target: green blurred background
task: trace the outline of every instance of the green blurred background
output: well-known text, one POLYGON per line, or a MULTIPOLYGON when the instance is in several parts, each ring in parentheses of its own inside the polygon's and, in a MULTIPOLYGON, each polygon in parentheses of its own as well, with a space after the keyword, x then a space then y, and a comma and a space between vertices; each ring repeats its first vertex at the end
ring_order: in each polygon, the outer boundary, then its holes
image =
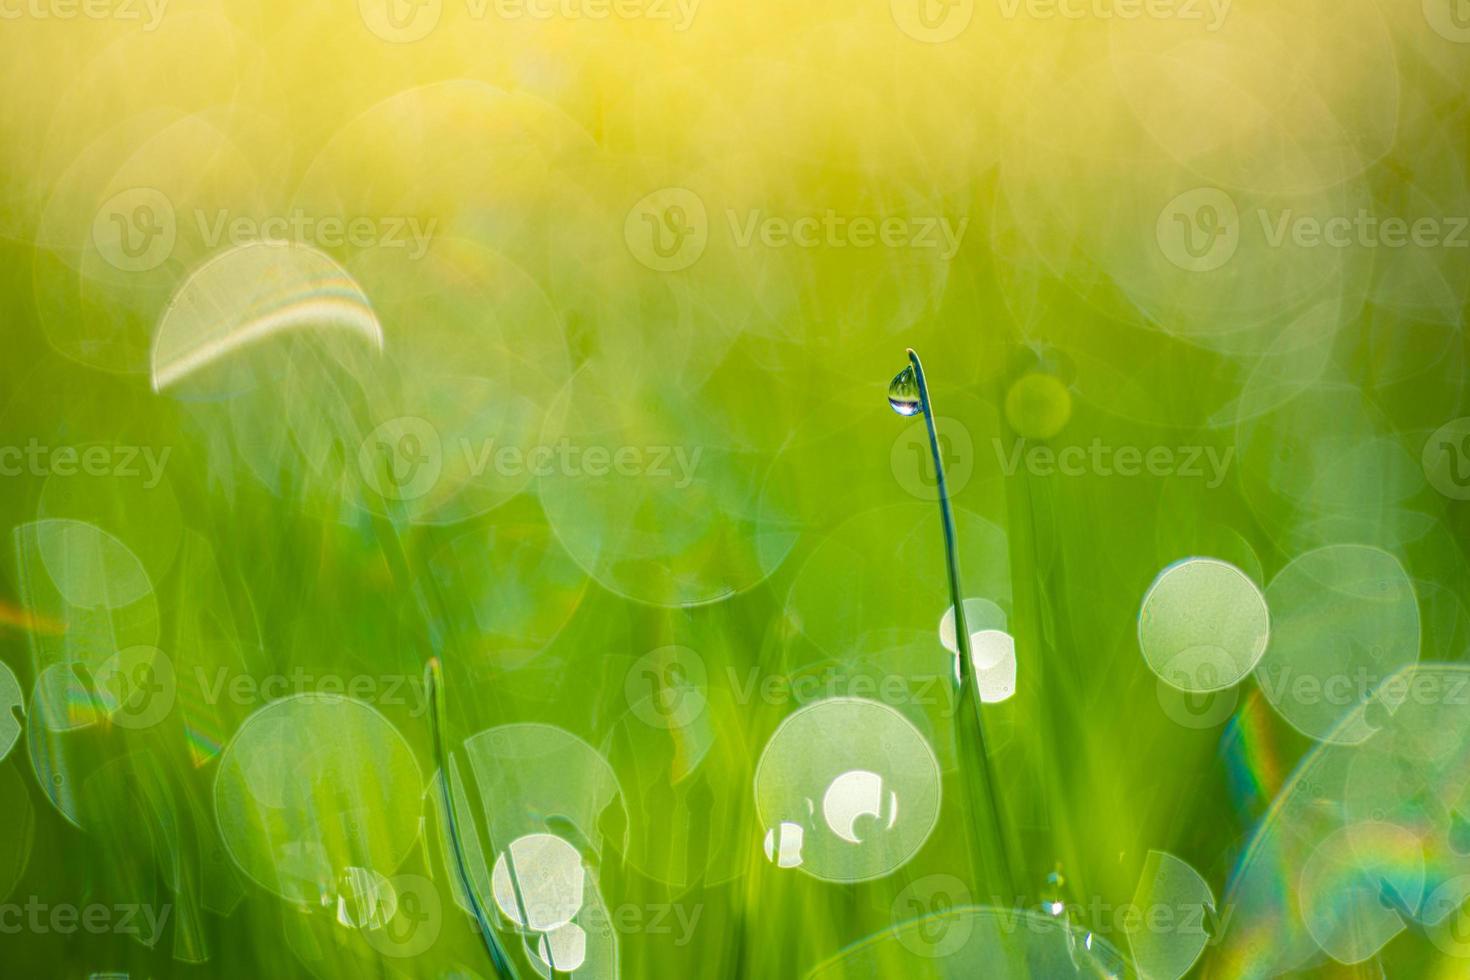
MULTIPOLYGON (((496 857, 528 834, 570 841, 581 891, 576 977, 1178 975, 1464 977, 1464 727, 1454 698, 1384 707, 1376 686, 1399 669, 1465 662, 1470 429, 1464 313, 1470 283, 1466 95, 1470 29, 1455 3, 936 0, 790 5, 703 0, 208 2, 30 0, 1 7, 0 330, 0 519, 4 525, 0 747, 0 975, 494 977, 448 855, 423 666, 439 657, 472 882, 521 978, 547 972, 538 928, 517 929, 493 885, 496 857), (963 580, 982 625, 1014 637, 1014 685, 983 711, 1014 883, 977 861, 972 769, 957 756, 954 656, 938 635, 950 599, 924 421, 890 413, 884 395, 909 346, 924 356, 957 519, 963 580), (1274 642, 1255 677, 1213 692, 1177 690, 1140 654, 1139 607, 1160 572, 1194 555, 1229 561, 1266 596, 1274 642), (822 866, 822 786, 773 777, 801 815, 762 805, 758 766, 783 721, 822 702, 793 757, 852 756, 933 804, 932 827, 885 794, 848 855, 822 866), (1267 668, 1342 673, 1363 664, 1371 681, 1337 705, 1271 692, 1267 668), (1142 897, 1205 914, 1204 928, 1124 926, 1118 910, 1142 897), (808 823, 807 866, 782 867, 778 822, 808 823), (1368 846, 1324 839, 1367 822, 1368 846)), ((1225 600, 1186 594, 1181 629, 1208 628, 1225 600)))

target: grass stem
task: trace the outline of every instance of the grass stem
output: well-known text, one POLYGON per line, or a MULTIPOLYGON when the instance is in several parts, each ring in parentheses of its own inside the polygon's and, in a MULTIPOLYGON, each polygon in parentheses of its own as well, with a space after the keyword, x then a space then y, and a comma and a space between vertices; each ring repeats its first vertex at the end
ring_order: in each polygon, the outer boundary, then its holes
POLYGON ((476 919, 482 939, 497 975, 502 980, 516 980, 515 973, 499 943, 478 898, 475 893, 464 856, 451 787, 452 776, 444 746, 444 732, 447 722, 443 696, 442 670, 437 657, 430 657, 425 671, 435 758, 439 767, 442 801, 446 815, 446 828, 456 873, 476 919))
POLYGON ((946 482, 933 409, 921 360, 911 347, 906 353, 914 370, 930 444, 943 530, 949 592, 954 615, 956 641, 959 652, 959 689, 957 695, 962 716, 959 726, 964 726, 963 716, 970 719, 969 735, 975 740, 975 764, 979 772, 963 772, 963 777, 972 790, 977 779, 981 786, 983 821, 986 826, 982 851, 997 862, 1001 881, 1007 893, 1000 896, 1005 902, 1021 897, 1010 864, 999 802, 996 792, 985 739, 982 704, 971 652, 970 635, 964 612, 964 596, 961 586, 956 530, 946 482))

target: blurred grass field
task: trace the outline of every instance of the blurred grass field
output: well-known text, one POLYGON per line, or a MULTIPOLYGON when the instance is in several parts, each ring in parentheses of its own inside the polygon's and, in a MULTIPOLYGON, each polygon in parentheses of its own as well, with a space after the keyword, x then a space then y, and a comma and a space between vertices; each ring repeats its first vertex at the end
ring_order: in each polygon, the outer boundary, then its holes
POLYGON ((471 911, 482 906, 517 978, 1178 977, 1449 978, 1467 976, 1470 827, 1467 565, 1470 26, 1455 2, 932 0, 791 5, 721 0, 0 1, 0 331, 0 820, 0 976, 497 978, 471 911), (966 755, 935 475, 923 419, 890 412, 885 395, 910 346, 924 357, 952 505, 1010 882, 984 854, 973 760, 966 755), (425 664, 443 662, 449 766, 434 752, 425 664), (456 860, 442 787, 446 767, 460 838, 456 860))

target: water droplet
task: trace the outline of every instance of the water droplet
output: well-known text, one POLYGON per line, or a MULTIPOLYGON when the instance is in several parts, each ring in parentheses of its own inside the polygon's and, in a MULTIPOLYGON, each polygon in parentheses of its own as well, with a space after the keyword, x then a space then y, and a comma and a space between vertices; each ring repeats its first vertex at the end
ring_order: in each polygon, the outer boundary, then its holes
POLYGON ((1060 917, 1066 910, 1064 893, 1066 884, 1066 880, 1062 873, 1061 865, 1059 863, 1046 877, 1042 893, 1042 910, 1054 917, 1060 917))
POLYGON ((903 416, 914 416, 922 410, 922 403, 914 367, 910 364, 897 374, 890 384, 888 392, 889 402, 894 411, 903 416))

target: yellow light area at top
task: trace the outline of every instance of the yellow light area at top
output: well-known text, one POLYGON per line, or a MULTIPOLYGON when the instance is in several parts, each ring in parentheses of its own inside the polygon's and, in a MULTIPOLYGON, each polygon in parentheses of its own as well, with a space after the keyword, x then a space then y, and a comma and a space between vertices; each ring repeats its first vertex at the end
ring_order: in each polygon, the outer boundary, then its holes
MULTIPOLYGON (((0 45, 11 84, 32 94, 0 127, 14 153, 0 188, 9 232, 24 229, 23 211, 42 205, 57 173, 81 157, 99 135, 144 114, 209 115, 246 150, 243 164, 286 191, 300 161, 310 161, 349 120, 393 94, 447 79, 468 79, 516 94, 505 111, 523 113, 513 102, 545 103, 611 156, 638 155, 651 190, 690 176, 768 201, 786 192, 809 206, 843 208, 862 200, 872 179, 945 193, 992 165, 1066 167, 1086 159, 1087 182, 1045 181, 1078 222, 1115 203, 1089 197, 1094 182, 1137 172, 1142 179, 1169 175, 1256 192, 1296 192, 1355 179, 1391 146, 1399 119, 1390 30, 1406 24, 1425 34, 1418 4, 1387 11, 1372 3, 1271 3, 1093 0, 1005 0, 995 3, 779 4, 768 0, 738 5, 692 0, 360 0, 346 18, 278 0, 256 4, 138 5, 137 17, 19 16, 0 45)), ((377 159, 363 156, 348 178, 361 186, 378 180, 377 159)), ((410 118, 400 140, 378 147, 390 155, 418 151, 410 118)), ((485 138, 480 110, 466 107, 466 138, 485 138)), ((490 187, 501 178, 493 171, 459 177, 490 187)), ((550 185, 570 176, 558 167, 534 176, 550 185)), ((431 187, 446 199, 473 187, 431 187)), ((455 159, 446 146, 427 161, 455 159)))

